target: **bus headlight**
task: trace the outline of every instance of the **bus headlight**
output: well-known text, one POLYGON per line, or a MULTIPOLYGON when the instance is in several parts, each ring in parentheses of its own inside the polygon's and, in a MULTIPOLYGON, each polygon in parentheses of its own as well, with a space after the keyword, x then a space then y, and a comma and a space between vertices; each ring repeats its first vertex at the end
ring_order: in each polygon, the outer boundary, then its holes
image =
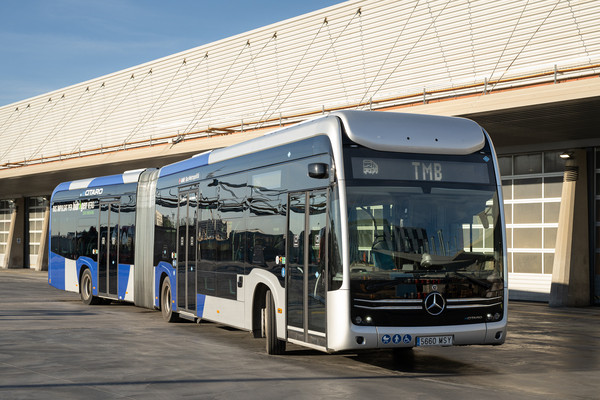
POLYGON ((357 325, 371 325, 373 324, 373 320, 371 316, 365 316, 364 318, 361 316, 357 316, 355 317, 354 318, 354 323, 357 325))

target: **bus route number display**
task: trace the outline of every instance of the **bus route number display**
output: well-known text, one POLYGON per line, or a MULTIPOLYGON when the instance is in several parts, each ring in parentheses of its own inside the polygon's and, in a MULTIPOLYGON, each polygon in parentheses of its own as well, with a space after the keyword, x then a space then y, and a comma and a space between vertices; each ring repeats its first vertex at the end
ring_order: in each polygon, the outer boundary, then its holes
POLYGON ((488 165, 484 163, 448 161, 418 160, 387 158, 376 158, 354 157, 351 159, 353 178, 358 179, 376 179, 433 182, 463 182, 485 184, 489 184, 489 174, 488 165))

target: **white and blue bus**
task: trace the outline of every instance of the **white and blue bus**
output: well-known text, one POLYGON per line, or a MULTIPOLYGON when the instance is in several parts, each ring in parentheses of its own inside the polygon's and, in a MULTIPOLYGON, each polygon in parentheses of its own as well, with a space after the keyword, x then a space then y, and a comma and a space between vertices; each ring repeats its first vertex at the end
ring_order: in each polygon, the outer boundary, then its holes
POLYGON ((495 151, 487 133, 473 121, 459 118, 381 112, 341 111, 287 128, 229 147, 215 150, 157 169, 135 170, 119 175, 61 183, 54 191, 51 202, 49 283, 56 288, 80 293, 83 303, 92 304, 122 299, 143 307, 160 309, 165 320, 185 319, 212 321, 252 332, 257 337, 265 337, 268 354, 283 354, 287 341, 327 352, 379 348, 402 349, 432 345, 497 345, 505 342, 507 322, 507 268, 502 195, 495 151))

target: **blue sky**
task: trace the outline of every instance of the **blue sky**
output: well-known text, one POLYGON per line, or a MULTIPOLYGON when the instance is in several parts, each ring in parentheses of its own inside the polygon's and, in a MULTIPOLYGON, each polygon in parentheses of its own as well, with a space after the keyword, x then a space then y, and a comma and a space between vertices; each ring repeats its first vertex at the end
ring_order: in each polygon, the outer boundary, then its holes
POLYGON ((185 50, 342 2, 340 0, 144 0, 0 0, 0 106, 19 101, 185 50))

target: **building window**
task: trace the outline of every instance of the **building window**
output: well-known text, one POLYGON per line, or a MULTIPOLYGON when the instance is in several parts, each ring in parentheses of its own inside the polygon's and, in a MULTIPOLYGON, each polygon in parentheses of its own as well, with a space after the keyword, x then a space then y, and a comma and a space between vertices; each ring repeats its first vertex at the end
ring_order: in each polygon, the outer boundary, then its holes
POLYGON ((560 151, 502 156, 499 160, 502 178, 507 235, 508 263, 510 273, 552 274, 556 240, 556 234, 558 227, 558 215, 561 197, 564 162, 559 156, 560 151))
POLYGON ((43 228, 45 212, 45 201, 43 197, 29 197, 26 202, 27 206, 29 234, 29 257, 28 264, 30 268, 35 268, 39 257, 44 255, 39 254, 43 228))
POLYGON ((8 246, 8 238, 10 229, 11 219, 11 210, 10 206, 11 202, 10 200, 0 200, 0 265, 4 265, 4 259, 8 246))

